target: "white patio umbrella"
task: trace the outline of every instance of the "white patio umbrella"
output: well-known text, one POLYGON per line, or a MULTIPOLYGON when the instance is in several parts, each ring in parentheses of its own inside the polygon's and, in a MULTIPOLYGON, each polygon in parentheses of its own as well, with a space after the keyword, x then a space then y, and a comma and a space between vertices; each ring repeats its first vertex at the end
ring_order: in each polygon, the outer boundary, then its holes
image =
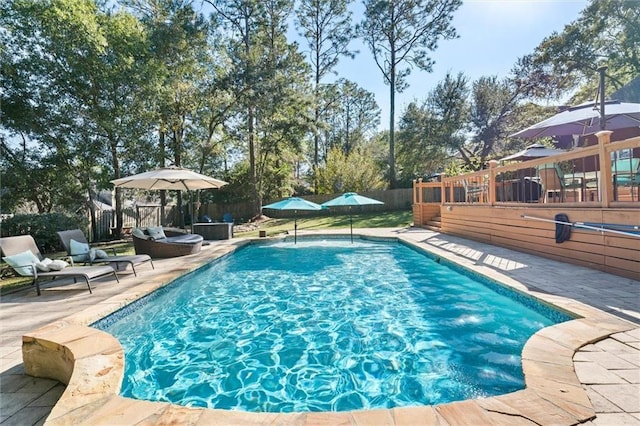
POLYGON ((560 154, 566 151, 549 148, 541 144, 536 143, 528 146, 524 149, 518 152, 505 157, 500 159, 500 161, 524 161, 532 159, 545 157, 560 154))
MULTIPOLYGON (((599 104, 588 102, 570 108, 510 136, 512 137, 535 138, 547 136, 580 135, 586 135, 595 133, 601 130, 599 104)), ((617 101, 606 101, 604 105, 605 130, 613 130, 640 126, 640 103, 624 103, 617 101)))
MULTIPOLYGON (((212 189, 219 188, 227 184, 226 182, 179 167, 166 167, 110 181, 116 186, 114 187, 154 190, 188 190, 191 200, 191 191, 202 189, 212 189)), ((191 232, 193 233, 194 211, 191 207, 191 232)))
POLYGON ((367 205, 380 204, 384 204, 383 202, 374 199, 359 195, 354 192, 347 192, 340 196, 326 202, 322 204, 323 207, 327 207, 348 206, 349 208, 350 228, 351 242, 353 242, 353 224, 351 210, 351 206, 367 205))

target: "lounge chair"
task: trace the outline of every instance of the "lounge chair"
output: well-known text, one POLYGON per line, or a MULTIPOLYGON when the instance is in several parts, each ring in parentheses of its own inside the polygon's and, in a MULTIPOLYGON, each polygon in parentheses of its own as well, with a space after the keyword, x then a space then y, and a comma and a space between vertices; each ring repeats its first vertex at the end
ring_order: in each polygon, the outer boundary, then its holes
POLYGON ((566 179, 562 170, 555 163, 547 163, 538 167, 538 174, 544 191, 543 202, 545 203, 549 202, 549 197, 550 193, 552 202, 557 199, 560 202, 566 202, 566 193, 568 190, 576 193, 577 201, 581 202, 583 189, 582 186, 582 181, 579 179, 566 179))
POLYGON ((135 228, 132 233, 134 247, 137 254, 146 254, 154 258, 168 258, 189 255, 199 253, 201 249, 203 241, 203 236, 196 234, 187 234, 158 227, 151 227, 146 229, 142 228, 135 228))
MULTIPOLYGON (((135 265, 151 262, 152 269, 155 269, 151 257, 145 254, 127 255, 119 255, 113 250, 113 256, 105 256, 95 257, 90 255, 91 249, 88 242, 85 237, 83 232, 78 228, 73 230, 59 231, 57 234, 62 245, 73 261, 92 264, 99 263, 105 263, 116 264, 116 269, 119 270, 118 265, 122 263, 131 265, 134 275, 137 276, 135 265), (77 247, 75 251, 72 248, 77 247)), ((94 251, 94 253, 100 253, 100 251, 94 251)))
POLYGON ((487 202, 487 187, 486 183, 481 183, 473 181, 467 179, 463 179, 462 182, 464 187, 465 193, 465 200, 467 203, 478 202, 487 202))
POLYGON ((115 277, 117 282, 120 282, 114 267, 104 265, 88 266, 74 267, 76 266, 65 267, 60 270, 45 272, 39 271, 36 265, 44 259, 39 250, 32 236, 28 235, 21 235, 9 237, 0 238, 0 249, 5 257, 3 258, 19 275, 33 277, 33 283, 36 287, 37 295, 41 295, 39 280, 43 278, 63 278, 67 277, 74 278, 75 283, 79 277, 85 280, 89 289, 90 293, 92 293, 90 282, 95 279, 111 275, 115 277))
POLYGON ((634 201, 634 186, 638 186, 639 199, 640 197, 640 158, 631 158, 627 159, 618 159, 612 163, 612 174, 614 178, 614 183, 615 199, 618 200, 618 188, 622 186, 630 186, 631 201, 634 201))

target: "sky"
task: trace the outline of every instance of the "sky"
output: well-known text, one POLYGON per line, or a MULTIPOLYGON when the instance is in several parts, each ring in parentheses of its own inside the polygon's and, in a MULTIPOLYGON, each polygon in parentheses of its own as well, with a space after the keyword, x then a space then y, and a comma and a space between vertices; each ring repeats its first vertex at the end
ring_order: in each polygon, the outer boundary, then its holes
MULTIPOLYGON (((421 102, 426 96, 449 72, 454 76, 462 71, 472 82, 483 76, 507 77, 518 58, 533 52, 543 39, 555 32, 561 32, 566 25, 576 20, 589 2, 585 0, 463 0, 463 4, 454 14, 453 24, 459 34, 459 39, 440 41, 438 49, 431 55, 436 62, 431 73, 414 69, 409 78, 410 86, 401 93, 396 93, 395 122, 410 102, 415 101, 421 102)), ((342 58, 336 70, 340 77, 356 82, 361 87, 373 93, 381 110, 380 130, 389 129, 389 87, 384 84, 382 75, 367 47, 357 40, 349 46, 361 52, 354 59, 342 58)), ((354 20, 359 20, 361 4, 358 0, 354 10, 354 20)))

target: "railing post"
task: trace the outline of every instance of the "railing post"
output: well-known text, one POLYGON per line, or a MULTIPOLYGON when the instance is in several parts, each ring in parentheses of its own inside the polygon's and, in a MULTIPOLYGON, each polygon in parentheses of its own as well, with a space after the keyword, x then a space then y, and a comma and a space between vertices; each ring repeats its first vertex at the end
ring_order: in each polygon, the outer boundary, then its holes
POLYGON ((446 188, 445 184, 444 179, 446 176, 444 173, 440 175, 441 191, 441 204, 439 205, 443 206, 445 204, 446 198, 446 188))
POLYGON ((598 138, 599 152, 600 182, 599 180, 601 191, 601 203, 603 208, 608 208, 613 198, 613 185, 611 169, 611 160, 610 153, 605 150, 606 146, 610 144, 610 138, 612 131, 604 130, 596 133, 596 137, 598 138))
POLYGON ((498 164, 498 160, 489 160, 489 179, 487 183, 488 187, 488 192, 489 200, 488 200, 491 206, 495 206, 496 196, 496 168, 498 164))
POLYGON ((420 177, 418 180, 414 179, 413 184, 413 202, 414 208, 418 210, 419 223, 414 223, 415 226, 422 226, 423 216, 422 193, 422 185, 421 187, 422 180, 420 177))

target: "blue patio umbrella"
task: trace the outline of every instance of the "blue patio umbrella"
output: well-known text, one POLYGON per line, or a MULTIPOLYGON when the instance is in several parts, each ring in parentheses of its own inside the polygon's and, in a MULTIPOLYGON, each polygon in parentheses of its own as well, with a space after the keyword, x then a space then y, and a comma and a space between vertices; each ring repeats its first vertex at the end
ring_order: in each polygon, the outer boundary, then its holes
POLYGON ((349 210, 350 226, 351 242, 353 242, 353 226, 351 210, 351 206, 371 205, 378 204, 385 204, 382 202, 374 199, 359 195, 354 192, 348 192, 338 197, 328 201, 322 204, 323 207, 327 207, 348 206, 349 210))
POLYGON ((317 204, 298 197, 290 197, 290 198, 273 203, 267 205, 262 207, 263 209, 267 208, 277 210, 294 210, 294 243, 298 242, 297 241, 297 211, 302 210, 310 211, 323 209, 322 206, 317 204))

